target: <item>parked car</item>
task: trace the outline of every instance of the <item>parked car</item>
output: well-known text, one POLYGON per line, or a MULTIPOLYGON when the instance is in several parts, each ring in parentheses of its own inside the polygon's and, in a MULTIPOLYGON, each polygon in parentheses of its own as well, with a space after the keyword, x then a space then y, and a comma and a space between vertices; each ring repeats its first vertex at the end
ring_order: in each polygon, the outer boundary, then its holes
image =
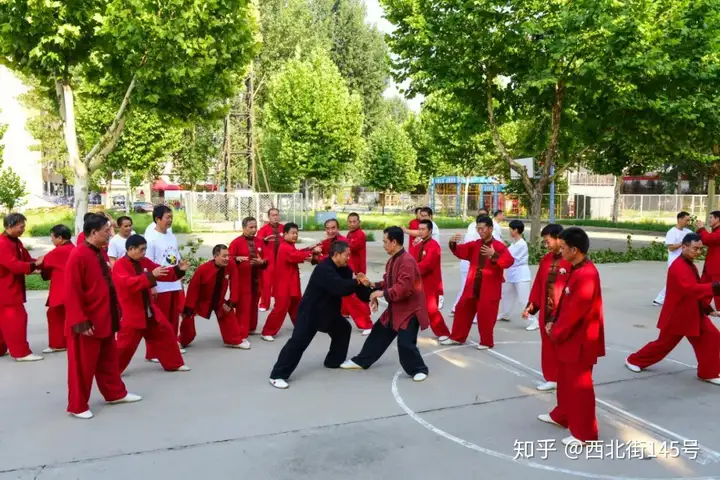
POLYGON ((133 204, 133 208, 134 212, 139 213, 152 213, 154 206, 152 203, 148 202, 134 202, 133 204))

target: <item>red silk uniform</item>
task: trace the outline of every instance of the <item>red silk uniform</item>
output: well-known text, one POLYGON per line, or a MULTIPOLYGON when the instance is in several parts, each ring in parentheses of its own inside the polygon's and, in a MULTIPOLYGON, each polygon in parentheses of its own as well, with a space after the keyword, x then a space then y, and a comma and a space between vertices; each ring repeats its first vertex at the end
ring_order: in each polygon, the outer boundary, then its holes
POLYGON ((65 333, 65 314, 64 299, 66 291, 65 276, 65 267, 69 257, 75 247, 69 240, 67 242, 57 246, 44 257, 43 261, 41 274, 43 279, 50 281, 48 298, 46 304, 48 308, 47 313, 49 347, 53 349, 65 349, 67 345, 65 333))
POLYGON ((280 246, 275 267, 276 269, 273 290, 275 294, 275 304, 267 319, 262 331, 262 336, 275 336, 279 331, 285 318, 289 314, 294 326, 300 301, 302 295, 300 282, 299 265, 312 256, 312 251, 308 249, 297 249, 294 244, 283 241, 280 246))
MULTIPOLYGON (((702 283, 720 282, 720 227, 710 232, 703 228, 697 231, 704 245, 708 247, 702 275, 702 283)), ((720 310, 720 295, 715 295, 714 300, 715 308, 720 310)))
MULTIPOLYGON (((365 233, 361 228, 353 231, 349 231, 345 240, 349 244, 350 250, 350 256, 348 265, 354 273, 367 273, 367 241, 365 233)), ((373 324, 369 304, 359 299, 356 294, 343 297, 341 305, 343 316, 350 316, 358 328, 362 330, 372 329, 373 324)))
POLYGON ((28 317, 24 305, 26 298, 25 275, 29 274, 35 270, 34 262, 20 240, 3 233, 0 236, 0 290, 1 294, 0 299, 0 357, 9 351, 12 357, 21 358, 31 354, 32 352, 27 341, 27 329, 28 317))
MULTIPOLYGON (((120 372, 124 372, 136 351, 141 340, 145 339, 147 345, 152 347, 160 363, 165 370, 172 371, 176 370, 184 364, 173 328, 156 306, 150 291, 157 284, 157 280, 151 272, 160 266, 146 258, 136 261, 126 255, 114 263, 112 275, 122 313, 121 327, 117 337, 118 359, 120 372)), ((167 274, 159 279, 163 281, 174 281, 183 277, 185 272, 173 267, 167 274)))
POLYGON ((265 245, 265 253, 264 257, 267 261, 267 265, 262 274, 260 301, 260 308, 266 310, 270 308, 270 301, 273 296, 272 291, 276 260, 280 245, 283 240, 283 234, 284 224, 280 223, 274 226, 269 223, 267 223, 259 228, 256 235, 265 245), (264 238, 275 235, 274 239, 265 242, 264 238))
POLYGON ((257 329, 258 317, 258 304, 261 294, 261 282, 268 263, 265 259, 266 250, 265 243, 257 236, 249 238, 244 236, 239 236, 229 245, 230 260, 236 265, 237 279, 237 315, 244 338, 257 329), (252 265, 250 261, 237 262, 236 257, 247 257, 251 259, 265 260, 262 265, 252 265))
MULTIPOLYGON (((79 245, 85 243, 85 236, 84 232, 80 232, 77 237, 76 240, 76 244, 79 245)), ((102 248, 102 253, 106 261, 109 261, 108 251, 108 247, 107 245, 103 247, 102 248)))
POLYGON ((471 262, 461 297, 455 308, 455 316, 450 339, 463 344, 466 341, 472 325, 473 318, 477 315, 480 344, 492 348, 494 344, 494 328, 497 318, 504 279, 503 270, 509 268, 514 263, 514 259, 504 243, 493 239, 486 242, 480 239, 475 241, 461 244, 450 241, 450 249, 457 258, 471 262), (495 250, 495 254, 490 258, 482 254, 481 248, 483 245, 490 246, 495 250))
POLYGON ((98 388, 105 399, 111 401, 122 399, 128 394, 120 375, 116 342, 114 333, 119 330, 119 315, 117 297, 110 275, 110 270, 101 250, 87 243, 83 243, 77 246, 71 253, 65 268, 65 284, 72 287, 66 289, 65 301, 68 368, 68 412, 79 413, 87 412, 93 379, 97 382, 98 388), (93 334, 89 336, 82 334, 90 327, 94 328, 93 334))
POLYGON ((430 320, 430 326, 433 332, 437 337, 450 336, 450 332, 438 307, 439 296, 443 294, 443 287, 441 267, 441 248, 437 241, 429 237, 428 239, 420 243, 415 256, 422 279, 424 290, 427 309, 430 320))
POLYGON ((242 332, 240 322, 234 310, 237 306, 237 272, 233 261, 229 262, 227 268, 216 265, 214 260, 210 260, 197 268, 189 284, 183 314, 186 319, 197 315, 208 320, 214 311, 216 316, 224 345, 239 345, 248 335, 247 331, 242 332), (228 290, 230 290, 230 299, 226 300, 228 290), (228 307, 226 312, 224 305, 228 307))
MULTIPOLYGON (((407 250, 415 259, 416 255, 416 251, 419 245, 415 243, 416 237, 408 235, 408 246, 407 250)), ((409 222, 408 229, 411 230, 419 230, 420 220, 414 219, 409 222)))
POLYGON ((599 357, 605 356, 604 323, 600 276, 592 261, 586 260, 570 269, 564 289, 555 311, 554 321, 549 336, 554 345, 558 362, 557 405, 549 415, 555 422, 569 429, 572 436, 584 442, 598 440, 598 428, 595 409, 595 396, 592 377, 593 368, 599 357))
POLYGON ((422 278, 416 262, 404 249, 394 255, 387 263, 383 281, 376 284, 377 288, 383 291, 384 298, 388 301, 388 308, 383 312, 378 321, 385 326, 390 325, 395 332, 406 328, 413 316, 417 318, 421 330, 427 329, 430 324, 426 304, 422 278))
POLYGON ((697 376, 702 379, 710 379, 720 377, 720 333, 707 315, 710 311, 710 302, 713 296, 717 297, 720 293, 720 285, 716 283, 701 283, 697 269, 693 262, 682 256, 673 262, 668 271, 667 280, 666 299, 662 307, 657 327, 661 330, 658 339, 648 344, 640 350, 627 358, 628 363, 644 369, 660 361, 668 355, 685 336, 691 344, 698 361, 697 376))
POLYGON ((572 268, 571 264, 562 258, 561 254, 550 252, 543 256, 539 264, 527 304, 533 307, 529 313, 533 315, 538 314, 541 339, 541 367, 545 381, 557 382, 558 370, 556 354, 553 345, 545 329, 546 319, 550 318, 561 297, 568 275, 572 268))

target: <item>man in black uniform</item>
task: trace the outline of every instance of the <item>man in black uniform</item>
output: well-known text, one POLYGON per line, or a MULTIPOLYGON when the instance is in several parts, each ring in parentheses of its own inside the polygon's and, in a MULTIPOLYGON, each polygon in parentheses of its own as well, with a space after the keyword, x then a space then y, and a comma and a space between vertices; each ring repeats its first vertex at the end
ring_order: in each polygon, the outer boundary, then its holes
POLYGON ((324 362, 326 368, 338 368, 346 360, 351 334, 351 325, 341 314, 341 297, 357 294, 361 300, 368 302, 370 290, 354 279, 351 269, 347 266, 350 255, 349 244, 343 241, 337 241, 331 244, 328 257, 316 266, 310 278, 299 306, 297 320, 291 337, 281 351, 269 379, 273 386, 280 389, 288 388, 287 381, 299 362, 303 354, 318 331, 328 334, 331 338, 330 348, 324 362))

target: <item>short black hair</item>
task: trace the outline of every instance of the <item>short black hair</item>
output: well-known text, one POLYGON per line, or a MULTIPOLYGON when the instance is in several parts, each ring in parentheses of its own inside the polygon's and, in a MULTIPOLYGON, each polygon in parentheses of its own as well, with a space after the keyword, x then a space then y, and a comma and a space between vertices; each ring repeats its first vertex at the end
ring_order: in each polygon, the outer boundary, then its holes
POLYGON ((348 216, 348 220, 351 217, 356 217, 360 222, 360 217, 358 213, 354 212, 351 212, 348 216))
POLYGON ((92 215, 96 215, 95 214, 94 212, 87 212, 83 217, 83 222, 87 221, 92 215))
POLYGON ((391 226, 384 229, 383 233, 387 236, 388 240, 397 242, 398 245, 403 245, 404 241, 404 233, 401 227, 397 226, 391 226))
POLYGON ((525 224, 521 221, 516 219, 509 222, 509 228, 512 230, 516 230, 521 234, 524 232, 525 224))
POLYGON ((690 233, 686 235, 685 236, 682 241, 682 245, 689 245, 693 242, 695 242, 702 241, 701 237, 698 234, 694 233, 690 233))
POLYGON ((476 219, 476 224, 478 225, 482 223, 489 227, 493 227, 493 223, 492 219, 488 216, 484 215, 479 215, 476 219))
POLYGON ((278 215, 280 213, 278 208, 273 207, 269 209, 267 213, 268 215, 269 216, 271 212, 276 211, 278 212, 278 215))
POLYGON ((133 221, 131 217, 127 216, 121 216, 117 218, 116 222, 118 226, 119 227, 123 226, 122 225, 125 221, 129 221, 132 226, 133 222, 133 221))
POLYGON ((558 224, 549 224, 542 228, 541 237, 549 236, 555 239, 559 238, 560 235, 563 230, 563 226, 558 224))
POLYGON ((19 213, 11 213, 4 217, 3 223, 5 228, 9 228, 13 227, 22 222, 26 222, 26 217, 19 213))
POLYGON ((720 210, 715 210, 710 213, 710 215, 716 218, 720 218, 720 210))
POLYGON ((172 213, 172 211, 168 206, 164 205, 161 204, 161 205, 154 206, 152 216, 153 214, 153 221, 156 221, 158 219, 162 219, 166 213, 172 213))
POLYGON ((423 207, 421 210, 422 213, 426 213, 430 216, 434 216, 433 211, 430 207, 423 207))
POLYGON ((488 209, 484 207, 480 207, 478 210, 478 216, 488 216, 489 212, 489 210, 488 209), (485 214, 481 214, 480 212, 485 212, 485 214))
POLYGON ((332 259, 336 254, 341 254, 345 252, 345 251, 349 249, 349 244, 344 241, 334 241, 330 246, 329 251, 329 255, 332 259))
POLYGON ((292 222, 287 222, 289 223, 284 224, 283 231, 283 233, 288 233, 292 229, 300 230, 297 224, 292 222))
POLYGON ((429 231, 433 232, 433 223, 432 221, 427 219, 424 219, 419 221, 419 225, 426 225, 429 231))
POLYGON ((256 221, 256 219, 254 217, 250 216, 243 218, 242 222, 242 226, 243 228, 247 227, 250 222, 252 221, 256 221))
POLYGON ((52 227, 50 232, 54 237, 63 239, 64 240, 71 240, 72 234, 69 228, 63 224, 59 224, 52 227))
POLYGON ((414 210, 415 215, 416 215, 421 211, 423 207, 416 207, 414 210))
POLYGON ((327 227, 329 223, 333 222, 335 223, 337 228, 339 228, 339 223, 337 219, 335 218, 329 218, 331 219, 327 219, 324 223, 324 227, 327 227))
POLYGON ((146 239, 142 235, 136 234, 130 236, 125 243, 126 250, 131 250, 129 249, 137 248, 143 245, 146 245, 147 243, 146 239))
POLYGON ((680 220, 690 215, 691 214, 685 211, 682 211, 677 214, 677 219, 680 220))
POLYGON ((227 250, 228 248, 226 245, 222 244, 218 244, 213 247, 212 252, 213 257, 214 257, 220 254, 223 250, 227 250))
POLYGON ((496 210, 495 210, 493 214, 494 217, 504 212, 502 211, 504 210, 498 210, 500 209, 496 210))
POLYGON ((584 230, 578 227, 570 227, 563 230, 559 237, 569 246, 576 248, 583 254, 587 254, 590 244, 588 235, 584 230))
POLYGON ((99 231, 109 223, 109 221, 104 215, 98 214, 91 214, 84 222, 83 228, 83 232, 86 237, 90 237, 93 231, 99 231))

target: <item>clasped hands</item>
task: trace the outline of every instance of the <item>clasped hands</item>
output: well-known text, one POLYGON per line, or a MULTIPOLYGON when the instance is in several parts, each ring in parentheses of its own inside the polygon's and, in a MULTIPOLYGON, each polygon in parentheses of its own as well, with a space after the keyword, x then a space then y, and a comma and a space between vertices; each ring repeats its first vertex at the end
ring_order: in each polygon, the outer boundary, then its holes
MULTIPOLYGON (((370 306, 372 312, 376 312, 378 308, 378 299, 384 296, 384 293, 380 290, 376 290, 371 293, 369 302, 370 306)), ((356 274, 356 279, 358 283, 364 285, 365 287, 372 288, 375 286, 365 274, 361 272, 356 274)))
POLYGON ((235 258, 236 262, 240 263, 249 261, 251 265, 261 265, 265 263, 265 260, 255 257, 253 257, 239 256, 235 258))
MULTIPOLYGON (((157 266, 151 273, 155 278, 159 278, 167 275, 171 267, 165 266, 157 266)), ((187 271, 190 265, 188 260, 182 260, 177 264, 178 268, 182 271, 187 271)))

